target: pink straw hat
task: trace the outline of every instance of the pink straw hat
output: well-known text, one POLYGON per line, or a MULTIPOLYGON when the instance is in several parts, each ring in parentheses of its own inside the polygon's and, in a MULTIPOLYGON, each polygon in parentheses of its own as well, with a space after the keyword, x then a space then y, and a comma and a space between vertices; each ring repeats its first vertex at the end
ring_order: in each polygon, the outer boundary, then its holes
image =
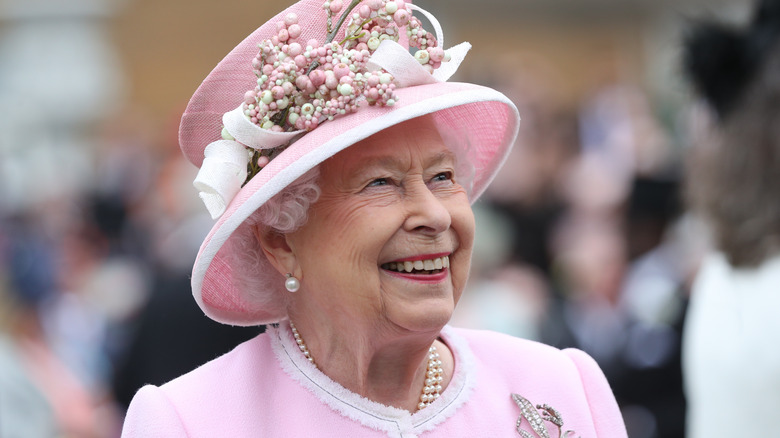
MULTIPOLYGON (((206 315, 219 322, 244 326, 273 323, 286 318, 284 278, 280 273, 278 281, 250 294, 239 285, 231 255, 235 247, 231 242, 248 217, 271 198, 308 171, 340 151, 376 133, 405 121, 429 114, 444 132, 457 129, 465 135, 474 172, 472 202, 481 194, 500 168, 516 138, 519 122, 518 110, 508 98, 495 90, 474 84, 443 82, 454 72, 468 47, 461 54, 453 53, 451 64, 442 61, 440 70, 450 70, 443 76, 435 77, 416 60, 417 68, 406 64, 393 65, 399 57, 397 52, 384 61, 379 73, 390 72, 396 85, 391 105, 369 105, 365 98, 358 103, 356 110, 322 122, 314 129, 298 133, 287 146, 239 189, 237 185, 222 201, 225 205, 208 207, 218 219, 201 246, 193 269, 192 280, 193 296, 206 315), (424 71, 426 77, 421 77, 418 70, 424 71)), ((239 137, 240 129, 230 119, 244 101, 246 92, 258 86, 258 77, 253 70, 253 62, 258 54, 258 43, 278 37, 286 19, 291 35, 298 35, 298 42, 325 41, 328 15, 321 0, 301 0, 261 26, 231 51, 206 78, 191 99, 182 117, 179 136, 181 149, 188 159, 206 174, 206 147, 239 137), (224 126, 230 135, 221 135, 224 126)), ((365 0, 351 13, 365 13, 365 6, 398 9, 419 10, 407 1, 365 0)), ((402 30, 399 42, 410 59, 408 39, 402 30)), ((246 166, 245 162, 229 163, 226 168, 234 170, 246 166)), ((265 259, 260 263, 265 269, 274 270, 265 259)), ((334 42, 341 41, 345 32, 342 28, 334 42)), ((202 192, 206 189, 200 188, 207 207, 211 201, 202 192)), ((432 21, 439 34, 438 22, 432 21)), ((342 0, 330 0, 327 5, 342 0)))

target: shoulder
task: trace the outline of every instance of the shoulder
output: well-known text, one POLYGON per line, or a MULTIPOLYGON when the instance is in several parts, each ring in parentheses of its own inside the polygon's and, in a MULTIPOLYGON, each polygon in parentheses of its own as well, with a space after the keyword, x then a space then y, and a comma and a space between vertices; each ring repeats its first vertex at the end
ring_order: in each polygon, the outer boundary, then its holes
POLYGON ((489 331, 449 328, 448 334, 464 340, 474 357, 475 369, 479 376, 480 385, 476 387, 481 396, 492 400, 496 397, 508 397, 509 393, 518 394, 536 404, 544 402, 563 412, 573 420, 573 424, 581 423, 577 430, 586 430, 585 424, 599 432, 597 436, 625 436, 625 430, 617 403, 605 376, 596 362, 585 352, 575 349, 560 349, 537 342, 489 331))
POLYGON ((766 290, 776 291, 776 285, 780 278, 780 252, 762 261, 757 267, 741 268, 732 266, 723 253, 714 252, 705 256, 693 285, 694 293, 698 290, 713 290, 722 293, 733 292, 742 295, 746 293, 758 294, 766 290))
POLYGON ((584 379, 594 379, 606 383, 603 373, 595 361, 586 353, 580 350, 571 348, 562 350, 539 342, 518 338, 505 334, 483 330, 450 328, 451 332, 465 340, 477 361, 491 364, 491 369, 498 369, 510 374, 516 373, 525 375, 532 374, 566 375, 575 374, 584 379))
POLYGON ((254 373, 249 372, 254 368, 261 367, 267 362, 269 358, 273 358, 268 335, 264 333, 238 345, 231 351, 208 362, 193 370, 161 386, 161 389, 172 396, 176 396, 180 392, 189 392, 194 389, 212 386, 224 387, 226 381, 238 381, 254 373))
POLYGON ((450 331, 465 340, 477 358, 487 358, 508 359, 522 357, 544 363, 549 362, 566 361, 570 350, 562 350, 539 342, 515 337, 507 334, 486 330, 482 330, 455 328, 449 327, 450 331))
POLYGON ((174 406, 161 390, 157 386, 147 385, 140 389, 133 398, 126 414, 121 435, 124 438, 161 436, 182 437, 187 435, 184 425, 174 406))
MULTIPOLYGON (((725 327, 742 329, 734 326, 740 320, 732 318, 736 309, 744 312, 748 311, 754 313, 754 319, 766 324, 768 320, 773 320, 772 312, 780 303, 780 297, 777 286, 780 282, 780 254, 770 257, 756 267, 745 268, 733 267, 722 253, 714 252, 705 257, 693 283, 686 326, 686 332, 700 324, 705 324, 709 327, 725 330, 725 327), (724 327, 722 318, 726 318, 724 327)), ((712 333, 704 331, 702 335, 710 337, 712 333)))

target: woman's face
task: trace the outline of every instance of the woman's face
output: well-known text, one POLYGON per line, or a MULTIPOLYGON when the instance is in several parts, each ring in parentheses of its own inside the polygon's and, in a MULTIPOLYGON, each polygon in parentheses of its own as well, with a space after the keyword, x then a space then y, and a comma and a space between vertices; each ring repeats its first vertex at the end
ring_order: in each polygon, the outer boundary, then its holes
POLYGON ((377 134, 339 153, 321 165, 321 198, 310 208, 308 221, 303 227, 286 237, 300 269, 302 289, 294 298, 297 312, 303 312, 308 317, 321 317, 350 324, 361 321, 371 324, 388 323, 393 327, 414 331, 422 331, 439 328, 449 320, 467 279, 474 235, 474 220, 467 194, 458 182, 455 159, 428 118, 418 118, 377 134))

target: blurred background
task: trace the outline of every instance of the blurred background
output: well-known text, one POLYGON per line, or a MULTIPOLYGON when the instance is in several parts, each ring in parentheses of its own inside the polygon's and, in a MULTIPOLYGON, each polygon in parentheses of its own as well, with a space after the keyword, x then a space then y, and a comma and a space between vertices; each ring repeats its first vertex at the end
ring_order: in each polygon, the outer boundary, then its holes
MULTIPOLYGON (((191 184, 197 170, 178 153, 177 121, 193 91, 222 57, 254 29, 291 3, 277 0, 0 0, 0 437, 117 437, 129 398, 144 383, 161 384, 226 351, 263 329, 222 327, 204 317, 190 296, 188 277, 197 249, 212 223, 191 184)), ((472 277, 453 324, 493 329, 563 347, 582 347, 600 363, 614 389, 632 438, 683 437, 685 409, 680 366, 680 337, 692 277, 710 241, 699 220, 687 212, 680 192, 686 155, 703 127, 679 70, 680 37, 689 17, 713 16, 743 22, 750 11, 748 0, 420 0, 416 3, 434 13, 446 30, 447 46, 468 40, 475 46, 455 79, 490 85, 506 93, 519 107, 523 120, 517 145, 501 175, 475 207, 479 231, 472 277)))

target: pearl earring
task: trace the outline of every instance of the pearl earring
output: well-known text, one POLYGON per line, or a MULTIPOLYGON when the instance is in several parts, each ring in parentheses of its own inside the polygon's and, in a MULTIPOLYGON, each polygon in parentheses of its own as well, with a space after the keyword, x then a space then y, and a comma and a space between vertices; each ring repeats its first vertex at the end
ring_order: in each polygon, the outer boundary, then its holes
POLYGON ((296 292, 300 289, 300 284, 299 280, 290 273, 286 274, 285 286, 286 290, 292 293, 296 292))

